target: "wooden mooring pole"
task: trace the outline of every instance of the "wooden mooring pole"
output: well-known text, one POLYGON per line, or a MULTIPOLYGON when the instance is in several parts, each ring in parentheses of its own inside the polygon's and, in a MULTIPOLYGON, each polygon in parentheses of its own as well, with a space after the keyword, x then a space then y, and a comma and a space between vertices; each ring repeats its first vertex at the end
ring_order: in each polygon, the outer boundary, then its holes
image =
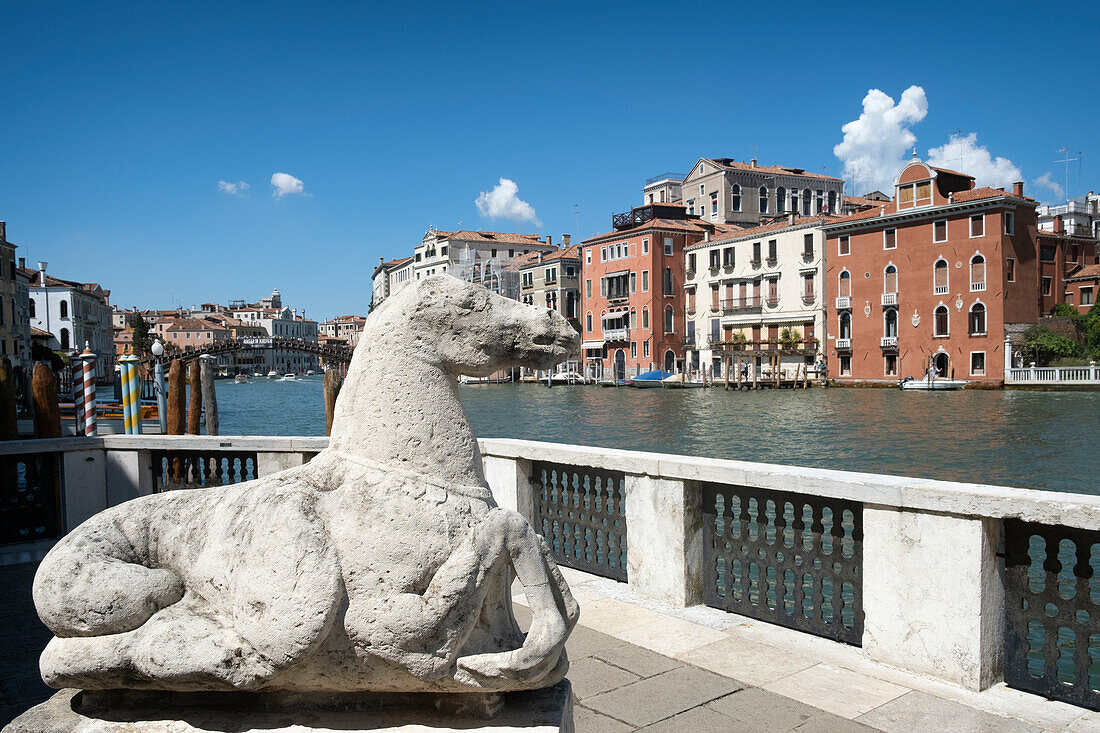
POLYGON ((206 406, 205 422, 207 435, 219 435, 219 421, 214 374, 214 365, 215 357, 208 355, 203 355, 200 359, 201 364, 200 369, 201 397, 206 406))
POLYGON ((56 438, 61 437, 61 432, 56 378, 48 365, 44 362, 37 362, 34 367, 32 389, 33 394, 35 425, 35 437, 40 438, 56 438))
POLYGON ((323 381, 323 392, 326 428, 326 435, 330 435, 334 416, 334 411, 337 398, 343 381, 336 369, 330 369, 325 371, 323 381))
POLYGON ((201 370, 199 360, 192 360, 189 366, 189 393, 186 428, 188 434, 197 435, 201 434, 202 394, 201 383, 201 370))
POLYGON ((186 383, 183 364, 177 359, 173 359, 170 364, 168 375, 167 424, 167 434, 176 435, 184 435, 186 422, 186 383))
POLYGON ((0 359, 0 440, 15 440, 18 436, 18 426, 15 394, 16 388, 11 362, 6 356, 0 359))

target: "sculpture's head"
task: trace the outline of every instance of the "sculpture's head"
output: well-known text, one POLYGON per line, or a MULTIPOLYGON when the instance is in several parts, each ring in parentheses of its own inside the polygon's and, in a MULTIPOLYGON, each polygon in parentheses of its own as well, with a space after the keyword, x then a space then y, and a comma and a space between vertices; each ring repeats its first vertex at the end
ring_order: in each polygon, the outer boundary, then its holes
POLYGON ((548 309, 523 304, 492 293, 483 286, 462 281, 449 275, 433 275, 408 286, 392 300, 405 302, 396 317, 407 319, 406 326, 424 349, 433 353, 444 368, 455 375, 486 376, 500 369, 514 366, 538 369, 548 369, 579 352, 580 336, 560 314, 548 309))

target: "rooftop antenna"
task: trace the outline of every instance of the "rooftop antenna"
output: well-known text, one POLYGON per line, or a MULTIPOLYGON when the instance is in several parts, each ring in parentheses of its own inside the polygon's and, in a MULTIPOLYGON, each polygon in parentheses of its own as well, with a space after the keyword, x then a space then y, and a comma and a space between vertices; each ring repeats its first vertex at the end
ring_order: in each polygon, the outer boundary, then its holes
POLYGON ((575 224, 575 231, 577 232, 577 236, 580 237, 579 216, 579 204, 574 204, 575 224))
POLYGON ((1069 157, 1068 149, 1064 147, 1057 150, 1057 152, 1065 153, 1065 159, 1054 161, 1056 163, 1065 163, 1065 171, 1066 169, 1065 178, 1066 186, 1065 193, 1068 200, 1070 190, 1068 186, 1069 166, 1071 162, 1080 162, 1080 152, 1077 158, 1073 158, 1069 157))

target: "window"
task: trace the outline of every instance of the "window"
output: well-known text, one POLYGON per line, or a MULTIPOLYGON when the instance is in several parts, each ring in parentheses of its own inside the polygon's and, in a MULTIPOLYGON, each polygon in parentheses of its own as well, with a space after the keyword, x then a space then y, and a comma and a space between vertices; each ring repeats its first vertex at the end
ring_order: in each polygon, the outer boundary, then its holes
POLYGON ((723 266, 729 268, 734 266, 734 247, 727 247, 722 250, 722 258, 723 266))
POLYGON ((1006 282, 1015 282, 1015 270, 1014 266, 1015 262, 1014 258, 1006 258, 1006 282))
POLYGON ((933 241, 937 243, 947 242, 947 220, 941 220, 933 223, 933 241))
POLYGON ((715 270, 719 268, 719 263, 720 253, 718 249, 711 249, 709 252, 709 265, 710 269, 715 269, 715 270))
POLYGON ((985 306, 979 302, 972 306, 969 313, 968 326, 968 331, 970 335, 986 335, 986 311, 985 306))
POLYGON ((59 307, 60 317, 63 318, 68 318, 68 306, 67 301, 61 299, 59 307))
POLYGON ((635 272, 631 272, 629 277, 630 285, 630 293, 637 293, 637 276, 635 272))
POLYGON ((1084 306, 1093 304, 1093 287, 1082 287, 1080 290, 1080 305, 1084 306))
POLYGON ((1052 289, 1052 278, 1049 276, 1043 276, 1041 279, 1042 296, 1047 296, 1051 295, 1052 289))
POLYGON ((772 278, 768 280, 768 305, 775 308, 779 301, 778 286, 778 278, 772 278))
POLYGON ((789 211, 797 214, 799 209, 799 197, 797 190, 791 190, 790 195, 790 204, 789 211))
POLYGON ((663 295, 670 296, 674 294, 674 287, 673 276, 671 268, 667 267, 664 269, 663 286, 663 295))
POLYGON ((914 198, 914 188, 912 185, 898 186, 898 202, 899 206, 903 205, 912 206, 914 198))
POLYGON ((803 299, 807 302, 812 302, 815 298, 815 277, 814 273, 808 273, 804 275, 804 286, 803 299))
POLYGON ((816 209, 819 214, 824 210, 824 194, 823 190, 816 190, 816 209))
POLYGON ((924 181, 916 184, 916 201, 917 205, 931 202, 931 181, 924 181))
POLYGON ((970 374, 973 376, 985 376, 985 352, 972 352, 971 357, 970 374))
POLYGON ((687 199, 688 210, 688 214, 693 215, 695 214, 694 199, 687 199))
POLYGON ((717 192, 711 193, 711 216, 714 217, 718 214, 718 196, 717 192))
POLYGON ((851 376, 852 373, 851 368, 851 357, 847 355, 839 356, 839 368, 841 376, 851 376))
POLYGON ((753 242, 753 249, 752 264, 757 265, 761 262, 761 242, 753 242))
POLYGON ((645 237, 642 241, 642 254, 648 254, 649 250, 649 239, 645 237))
POLYGON ((631 356, 633 358, 637 358, 637 346, 636 342, 631 342, 630 346, 631 356))
POLYGON ((840 272, 839 278, 838 297, 851 297, 851 275, 847 270, 840 272))
POLYGON ((674 313, 671 306, 666 306, 664 313, 664 333, 673 333, 674 329, 674 313))
POLYGON ((837 201, 837 195, 835 191, 829 191, 828 196, 828 213, 838 213, 836 205, 837 201))
POLYGON ((589 248, 585 250, 585 263, 590 265, 592 262, 592 250, 593 249, 589 248))
POLYGON ((720 303, 719 296, 719 286, 716 282, 710 285, 711 293, 711 309, 717 311, 719 308, 720 303))
POLYGON ((888 377, 897 377, 897 354, 884 354, 884 375, 888 377))
POLYGON ((1041 261, 1048 262, 1054 262, 1056 249, 1053 245, 1041 245, 1039 249, 1039 257, 1041 261))
POLYGON ((1009 211, 1004 213, 1004 233, 1007 235, 1014 235, 1014 212, 1009 211))
POLYGON ((984 291, 986 288, 986 264, 984 258, 980 254, 976 254, 971 258, 970 267, 970 291, 975 292, 984 291))
POLYGON ((849 312, 845 312, 840 315, 839 322, 839 339, 851 339, 851 315, 849 312))
POLYGON ((942 295, 948 293, 949 282, 948 278, 949 272, 948 263, 942 259, 938 259, 934 266, 934 294, 942 295))
POLYGON ((589 299, 593 298, 592 293, 592 279, 586 279, 585 284, 585 293, 586 293, 585 297, 589 299))
POLYGON ((649 270, 642 270, 642 292, 649 292, 649 270))
POLYGON ((648 308, 643 308, 642 313, 642 318, 641 329, 649 329, 649 313, 648 308))
POLYGON ((643 343, 643 357, 647 359, 650 355, 650 345, 648 340, 643 343))
POLYGON ((776 189, 776 213, 784 213, 786 210, 786 190, 783 186, 776 189))
POLYGON ((897 310, 892 308, 887 308, 884 312, 884 330, 883 335, 886 337, 891 337, 896 338, 898 335, 898 321, 897 310))
POLYGON ((838 239, 838 255, 846 255, 850 254, 850 239, 848 235, 841 235, 838 239))
POLYGON ((605 262, 607 260, 606 249, 607 248, 601 247, 601 262, 605 262))
POLYGON ((29 318, 36 318, 36 302, 33 298, 29 300, 29 318))
POLYGON ((759 211, 762 215, 768 213, 768 189, 762 185, 759 189, 759 211))
POLYGON ((804 235, 804 248, 803 255, 805 259, 812 259, 814 252, 814 237, 812 233, 808 233, 804 235))
POLYGON ((696 312, 696 292, 694 288, 689 288, 686 292, 687 299, 686 308, 687 312, 692 313, 696 312))
MULTIPOLYGON (((60 343, 61 349, 68 349, 70 346, 70 339, 69 330, 66 328, 62 328, 60 331, 60 343)), ((188 333, 188 338, 190 335, 188 333)))
POLYGON ((769 264, 775 264, 777 260, 777 240, 773 239, 768 241, 768 260, 769 264))
POLYGON ((938 305, 934 312, 934 336, 941 337, 945 337, 949 335, 949 312, 947 307, 943 305, 938 305))
MULTIPOLYGON (((704 184, 700 184, 699 187, 699 196, 701 197, 705 195, 705 189, 704 184)), ((701 165, 700 170, 700 174, 703 174, 703 169, 701 165)))
POLYGON ((802 212, 804 216, 808 216, 811 214, 812 202, 812 195, 810 189, 804 189, 802 193, 802 212))
POLYGON ((731 211, 737 212, 741 211, 741 189, 740 185, 734 184, 731 190, 731 211))
POLYGON ((891 264, 886 267, 884 274, 884 293, 897 293, 897 267, 891 264))
POLYGON ((892 228, 890 229, 885 229, 883 233, 883 246, 884 250, 889 250, 896 249, 896 230, 892 228))
POLYGON ((972 238, 984 236, 984 215, 978 214, 970 217, 970 237, 972 238))
POLYGON ((664 237, 664 253, 667 257, 673 255, 673 237, 664 237))
POLYGON ((696 253, 689 253, 687 259, 687 272, 694 272, 696 269, 696 253))
POLYGON ((630 312, 629 318, 630 328, 633 329, 637 329, 637 311, 632 309, 630 312))

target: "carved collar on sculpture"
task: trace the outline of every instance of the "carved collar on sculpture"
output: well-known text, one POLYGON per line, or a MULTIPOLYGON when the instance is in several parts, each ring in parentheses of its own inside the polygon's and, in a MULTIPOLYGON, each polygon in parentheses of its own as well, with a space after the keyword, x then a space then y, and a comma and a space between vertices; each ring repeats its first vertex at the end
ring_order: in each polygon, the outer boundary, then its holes
MULTIPOLYGON (((435 477, 390 464, 374 461, 339 450, 329 448, 329 452, 337 456, 341 459, 388 475, 393 474, 413 482, 415 486, 422 489, 433 488, 442 490, 446 494, 451 494, 488 502, 493 502, 492 494, 486 486, 453 484, 444 482, 435 477)), ((417 495, 425 493, 421 490, 417 495)))

